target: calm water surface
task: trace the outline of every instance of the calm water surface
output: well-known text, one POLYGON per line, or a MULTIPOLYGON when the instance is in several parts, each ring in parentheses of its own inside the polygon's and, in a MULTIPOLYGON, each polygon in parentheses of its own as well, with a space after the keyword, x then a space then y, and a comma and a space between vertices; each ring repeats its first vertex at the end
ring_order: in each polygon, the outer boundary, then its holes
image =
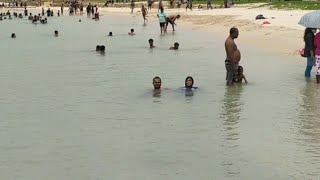
POLYGON ((158 22, 150 22, 144 27, 140 16, 127 17, 104 14, 98 22, 83 17, 50 17, 47 25, 33 25, 27 20, 16 19, 1 21, 0 48, 1 55, 0 64, 0 179, 48 179, 131 180, 170 180, 255 179, 318 179, 320 172, 320 112, 317 108, 320 104, 320 88, 312 79, 310 83, 303 78, 305 62, 302 58, 271 55, 249 45, 241 44, 241 30, 237 42, 242 54, 242 63, 249 85, 225 87, 224 48, 224 37, 198 31, 178 26, 175 35, 170 31, 166 37, 159 36, 158 22), (193 76, 199 89, 193 96, 188 96, 178 89, 184 85, 184 79, 189 75, 193 76), (152 94, 152 79, 156 74, 162 78, 164 91, 160 94, 152 94), (96 54, 94 50, 97 44, 106 45, 107 54, 103 55, 96 54), (180 43, 180 50, 175 52, 167 49, 176 41, 180 43), (153 50, 148 49, 148 38, 153 38, 157 47, 153 50), (136 29, 137 36, 131 37, 126 35, 130 28, 136 29), (54 30, 59 30, 60 37, 53 37, 54 30), (9 38, 12 31, 18 35, 16 39, 9 38), (106 37, 109 31, 114 33, 114 37, 106 37), (82 23, 76 22, 81 18, 82 23))

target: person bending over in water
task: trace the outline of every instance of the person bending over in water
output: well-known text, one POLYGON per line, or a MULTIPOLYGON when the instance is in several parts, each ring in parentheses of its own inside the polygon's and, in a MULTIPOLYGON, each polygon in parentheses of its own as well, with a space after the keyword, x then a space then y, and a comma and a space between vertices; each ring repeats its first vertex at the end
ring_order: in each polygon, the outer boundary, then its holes
POLYGON ((150 49, 155 48, 154 44, 152 43, 154 42, 153 39, 149 39, 149 41, 150 49))
POLYGON ((161 88, 161 78, 157 76, 156 75, 153 79, 153 82, 154 90, 160 90, 161 88))
POLYGON ((135 35, 134 30, 135 29, 131 29, 129 33, 128 31, 128 35, 132 36, 135 35))
POLYGON ((175 31, 174 26, 175 24, 176 26, 175 21, 175 20, 180 18, 180 17, 179 13, 178 15, 174 16, 176 15, 173 15, 166 17, 165 34, 167 31, 167 29, 169 22, 172 26, 173 31, 175 31))
POLYGON ((170 47, 170 50, 178 50, 179 48, 179 43, 177 42, 175 42, 173 47, 170 47))
POLYGON ((248 83, 246 78, 244 74, 243 73, 243 67, 241 66, 239 66, 238 69, 237 77, 235 81, 237 83, 242 83, 243 79, 247 85, 247 83, 248 83))

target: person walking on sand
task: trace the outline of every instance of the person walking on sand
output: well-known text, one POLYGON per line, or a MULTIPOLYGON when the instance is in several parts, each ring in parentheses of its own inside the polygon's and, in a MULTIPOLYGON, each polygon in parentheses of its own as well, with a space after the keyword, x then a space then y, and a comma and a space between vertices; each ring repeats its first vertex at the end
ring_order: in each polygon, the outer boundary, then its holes
POLYGON ((148 8, 149 12, 151 10, 152 6, 152 0, 147 0, 148 8))
POLYGON ((149 21, 146 19, 146 16, 148 12, 146 8, 144 6, 143 4, 141 10, 144 21, 145 24, 145 21, 149 21))
POLYGON ((186 11, 187 11, 188 7, 191 11, 192 9, 192 1, 194 0, 187 0, 186 11))
POLYGON ((166 15, 165 15, 163 7, 160 7, 160 11, 157 15, 157 16, 159 19, 160 26, 161 36, 163 34, 165 29, 166 15))
POLYGON ((234 80, 236 77, 238 71, 238 67, 240 59, 241 59, 241 55, 234 40, 235 39, 237 38, 239 34, 239 30, 237 29, 238 28, 232 27, 229 32, 229 35, 225 42, 225 48, 226 54, 225 67, 227 71, 227 77, 226 75, 227 85, 233 85, 234 80))
POLYGON ((305 77, 310 78, 311 74, 311 71, 314 64, 315 56, 315 45, 317 45, 313 42, 315 42, 315 36, 313 31, 312 28, 307 28, 305 29, 304 38, 305 45, 304 50, 304 57, 308 58, 307 59, 307 64, 305 72, 305 77))
POLYGON ((131 12, 132 14, 135 6, 134 0, 131 0, 130 9, 131 7, 131 12))
POLYGON ((160 9, 163 8, 162 0, 160 0, 159 2, 158 9, 158 13, 160 9))

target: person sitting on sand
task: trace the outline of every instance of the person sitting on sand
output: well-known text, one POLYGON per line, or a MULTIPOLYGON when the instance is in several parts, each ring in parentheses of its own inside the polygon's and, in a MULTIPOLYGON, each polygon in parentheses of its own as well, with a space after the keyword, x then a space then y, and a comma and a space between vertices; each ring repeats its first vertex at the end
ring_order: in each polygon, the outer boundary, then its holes
POLYGON ((236 76, 235 82, 238 83, 242 83, 243 79, 245 82, 246 83, 248 83, 246 78, 244 74, 243 73, 243 67, 242 66, 238 66, 238 72, 236 76))
POLYGON ((178 50, 179 48, 179 44, 180 43, 176 42, 175 41, 174 46, 170 47, 170 50, 178 50))
POLYGON ((166 17, 165 34, 166 33, 169 22, 172 26, 173 31, 175 31, 174 26, 175 24, 176 26, 175 21, 175 20, 180 18, 180 17, 179 13, 178 15, 173 15, 166 17))
POLYGON ((153 39, 149 39, 149 43, 150 49, 156 48, 155 47, 153 43, 154 42, 153 39))
POLYGON ((133 36, 135 35, 134 30, 135 29, 131 29, 129 33, 128 31, 128 35, 133 36))

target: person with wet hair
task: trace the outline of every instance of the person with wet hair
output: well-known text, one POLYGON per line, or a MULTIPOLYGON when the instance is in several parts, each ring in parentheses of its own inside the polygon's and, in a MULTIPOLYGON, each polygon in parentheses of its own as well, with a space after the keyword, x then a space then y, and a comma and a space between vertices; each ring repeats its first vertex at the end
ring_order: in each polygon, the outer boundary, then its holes
POLYGON ((186 77, 185 82, 185 88, 193 88, 194 80, 191 76, 187 76, 189 77, 186 77))
POLYGON ((155 41, 153 39, 149 39, 148 43, 149 41, 149 45, 150 49, 156 48, 155 47, 153 43, 155 41))
POLYGON ((179 48, 179 44, 180 43, 176 42, 175 41, 174 46, 170 47, 170 50, 178 50, 179 48))
POLYGON ((55 30, 54 33, 54 34, 57 38, 58 34, 58 30, 55 30))
POLYGON ((161 88, 161 82, 162 84, 161 79, 159 76, 155 76, 153 79, 153 82, 154 90, 160 90, 161 88))
POLYGON ((12 33, 11 36, 11 38, 16 38, 16 34, 14 33, 12 33))
POLYGON ((109 32, 108 36, 113 36, 113 33, 111 32, 109 32))
POLYGON ((135 29, 131 29, 129 33, 128 31, 128 35, 133 36, 135 35, 134 30, 135 29))

